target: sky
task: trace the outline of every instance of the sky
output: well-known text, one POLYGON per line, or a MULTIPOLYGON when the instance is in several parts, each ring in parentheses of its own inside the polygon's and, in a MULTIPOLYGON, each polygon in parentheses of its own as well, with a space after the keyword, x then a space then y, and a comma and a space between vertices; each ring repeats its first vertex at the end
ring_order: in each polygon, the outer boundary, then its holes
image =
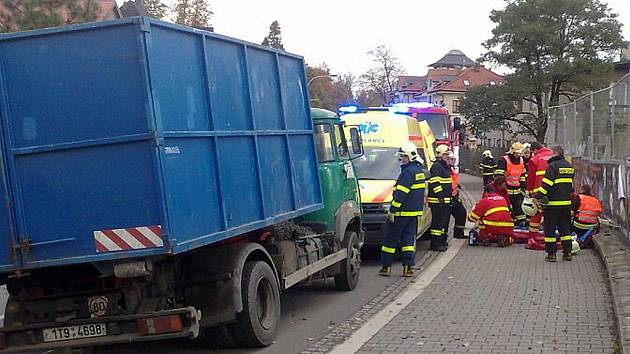
MULTIPOLYGON (((491 10, 504 8, 504 0, 401 0, 395 1, 373 0, 319 0, 315 1, 291 0, 208 0, 214 14, 211 22, 217 33, 253 42, 260 43, 267 34, 272 21, 278 20, 281 26, 284 46, 287 51, 304 56, 307 63, 313 67, 325 62, 334 74, 354 73, 357 77, 373 65, 367 52, 382 44, 391 49, 409 75, 425 75, 428 65, 438 60, 451 49, 459 49, 475 61, 483 52, 482 42, 491 37, 492 23, 489 18, 491 10)), ((630 41, 630 0, 604 0, 614 12, 619 13, 625 39, 630 41)), ((162 0, 168 4, 173 4, 175 0, 162 0)), ((492 68, 501 73, 502 68, 492 68)), ((121 5, 125 0, 116 0, 121 5)))

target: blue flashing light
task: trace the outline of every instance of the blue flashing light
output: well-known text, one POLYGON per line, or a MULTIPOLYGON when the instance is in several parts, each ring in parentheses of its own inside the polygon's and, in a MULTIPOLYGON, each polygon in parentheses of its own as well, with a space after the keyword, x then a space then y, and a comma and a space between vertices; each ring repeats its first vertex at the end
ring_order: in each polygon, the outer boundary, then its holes
POLYGON ((356 105, 348 105, 344 106, 340 106, 338 109, 339 114, 357 113, 359 111, 359 107, 356 105))
POLYGON ((409 106, 408 106, 401 104, 395 104, 388 108, 389 112, 394 113, 400 114, 404 114, 408 113, 410 109, 409 106))

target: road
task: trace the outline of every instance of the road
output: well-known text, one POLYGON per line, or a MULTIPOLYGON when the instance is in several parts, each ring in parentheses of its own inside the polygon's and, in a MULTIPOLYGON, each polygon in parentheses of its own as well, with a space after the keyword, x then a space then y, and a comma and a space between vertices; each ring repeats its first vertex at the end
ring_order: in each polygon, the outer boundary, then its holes
MULTIPOLYGON (((326 281, 316 281, 309 285, 299 286, 286 292, 282 296, 282 316, 276 343, 266 348, 256 349, 222 350, 209 350, 193 343, 185 341, 173 341, 122 346, 118 346, 98 351, 98 353, 113 353, 120 354, 165 352, 176 354, 209 353, 225 354, 248 353, 264 354, 279 353, 298 353, 328 333, 330 327, 345 320, 350 317, 364 305, 381 293, 384 289, 398 280, 401 270, 399 265, 393 269, 395 275, 389 278, 378 276, 379 265, 374 252, 369 252, 362 262, 361 279, 357 288, 351 292, 342 292, 335 290, 333 279, 326 281)), ((427 252, 428 242, 419 242, 417 259, 427 252)))

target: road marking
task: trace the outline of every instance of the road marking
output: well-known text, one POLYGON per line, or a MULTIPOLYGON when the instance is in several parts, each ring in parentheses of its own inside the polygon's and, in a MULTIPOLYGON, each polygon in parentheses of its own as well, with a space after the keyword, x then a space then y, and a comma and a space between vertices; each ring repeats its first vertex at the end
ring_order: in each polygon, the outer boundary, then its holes
POLYGON ((445 253, 440 255, 412 285, 389 304, 371 318, 344 342, 334 347, 328 354, 342 354, 355 353, 380 330, 408 305, 424 291, 424 290, 455 256, 467 240, 453 239, 449 248, 445 253))

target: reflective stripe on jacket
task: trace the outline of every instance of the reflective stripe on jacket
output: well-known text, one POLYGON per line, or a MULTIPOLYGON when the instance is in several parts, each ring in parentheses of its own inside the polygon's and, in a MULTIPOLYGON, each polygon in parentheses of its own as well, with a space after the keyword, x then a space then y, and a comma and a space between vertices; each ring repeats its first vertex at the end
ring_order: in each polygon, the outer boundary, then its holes
POLYGON ((450 204, 452 195, 452 185, 451 170, 448 166, 445 161, 441 159, 437 159, 430 169, 431 176, 429 179, 428 202, 430 204, 450 204))
POLYGON ((532 158, 529 163, 528 167, 527 186, 527 190, 533 193, 538 192, 539 187, 540 187, 546 170, 548 166, 548 160, 553 156, 553 152, 548 148, 544 147, 537 150, 532 158))
POLYGON ((514 225, 509 209, 508 202, 505 198, 495 193, 487 193, 475 206, 468 216, 468 221, 475 222, 479 221, 480 225, 496 226, 509 227, 513 227, 514 225))
POLYGON ((602 213, 603 209, 600 201, 596 198, 591 196, 580 194, 579 197, 580 202, 579 203, 578 211, 575 217, 576 221, 583 224, 597 224, 599 215, 602 213))
POLYGON ((401 166, 401 171, 393 191, 393 197, 390 208, 390 212, 397 216, 404 216, 406 217, 419 216, 423 214, 423 207, 425 190, 426 186, 425 177, 422 167, 418 162, 411 162, 401 166))
POLYGON ((542 199, 546 196, 548 200, 546 207, 571 207, 571 197, 573 186, 574 169, 570 163, 562 156, 555 156, 549 159, 549 164, 543 177, 541 185, 534 197, 538 199, 542 199))

